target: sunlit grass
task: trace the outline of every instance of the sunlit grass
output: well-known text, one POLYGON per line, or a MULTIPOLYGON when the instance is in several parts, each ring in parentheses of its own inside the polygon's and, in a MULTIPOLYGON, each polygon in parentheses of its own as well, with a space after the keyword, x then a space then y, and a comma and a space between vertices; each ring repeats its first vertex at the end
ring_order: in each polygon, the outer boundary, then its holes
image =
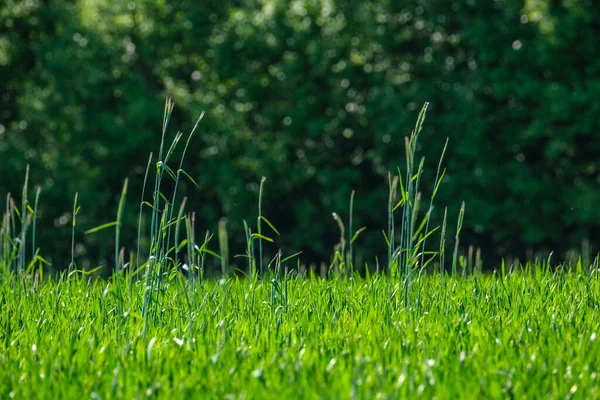
MULTIPOLYGON (((180 274, 169 274, 163 282, 163 301, 156 322, 145 329, 142 315, 144 284, 135 282, 132 292, 117 289, 119 282, 88 281, 79 275, 63 281, 4 280, 0 287, 1 314, 0 391, 1 398, 77 398, 139 398, 154 394, 167 398, 223 398, 229 394, 236 398, 380 398, 400 398, 410 395, 445 398, 569 397, 596 397, 599 348, 596 342, 600 324, 598 309, 600 282, 597 273, 538 272, 516 273, 506 277, 483 276, 455 279, 437 275, 424 278, 419 308, 404 307, 403 283, 384 276, 347 280, 336 278, 328 280, 288 277, 286 297, 280 298, 270 282, 232 279, 195 285, 180 274)), ((409 291, 410 304, 415 304, 416 290, 409 291)))

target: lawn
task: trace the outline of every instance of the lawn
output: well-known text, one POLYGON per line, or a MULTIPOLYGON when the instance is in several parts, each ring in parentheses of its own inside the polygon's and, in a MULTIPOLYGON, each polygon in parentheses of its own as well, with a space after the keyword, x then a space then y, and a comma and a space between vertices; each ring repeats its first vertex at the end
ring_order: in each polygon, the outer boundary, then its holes
POLYGON ((166 279, 154 307, 143 313, 144 284, 117 276, 108 281, 92 280, 78 274, 61 280, 3 279, 0 288, 0 361, 0 398, 8 398, 318 398, 463 398, 475 396, 481 398, 597 398, 600 351, 596 342, 600 324, 600 282, 597 271, 535 270, 462 278, 436 274, 423 279, 420 288, 386 276, 324 280, 316 277, 291 275, 271 282, 236 278, 218 282, 197 282, 172 272, 166 279))

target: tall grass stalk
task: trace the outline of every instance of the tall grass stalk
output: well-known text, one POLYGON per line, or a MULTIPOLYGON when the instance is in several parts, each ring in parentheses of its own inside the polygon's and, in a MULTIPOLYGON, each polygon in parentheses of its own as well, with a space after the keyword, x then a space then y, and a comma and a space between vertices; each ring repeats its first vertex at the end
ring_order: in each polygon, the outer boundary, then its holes
POLYGON ((146 265, 144 301, 142 311, 144 318, 144 333, 146 330, 151 308, 153 304, 153 298, 155 289, 158 297, 159 289, 154 287, 159 285, 160 266, 162 262, 160 252, 160 215, 164 210, 160 211, 160 199, 164 197, 160 191, 161 180, 164 169, 161 165, 164 165, 163 156, 165 142, 165 138, 169 121, 174 108, 174 104, 170 98, 167 98, 164 106, 163 115, 162 131, 154 182, 154 188, 152 194, 152 199, 150 229, 150 246, 148 258, 146 265))
POLYGON ((267 178, 263 176, 261 179, 259 188, 258 207, 257 229, 259 246, 259 264, 260 278, 264 277, 263 262, 263 255, 262 232, 262 206, 263 190, 264 184, 267 178))
POLYGON ((120 237, 122 226, 123 213, 127 191, 128 183, 128 179, 126 178, 123 185, 118 205, 117 216, 115 230, 115 271, 118 276, 121 272, 123 266, 119 262, 120 237))
POLYGON ((413 260, 409 258, 413 248, 413 236, 418 210, 420 196, 419 191, 419 185, 424 163, 424 159, 422 158, 417 170, 416 176, 413 175, 417 144, 426 115, 427 109, 429 104, 427 101, 423 106, 419 114, 413 133, 410 138, 406 143, 407 165, 407 174, 406 178, 407 196, 408 201, 405 205, 404 213, 406 231, 403 232, 405 239, 404 245, 407 253, 405 263, 405 273, 408 277, 411 273, 412 265, 413 260))
POLYGON ((457 224, 457 228, 455 236, 455 243, 452 262, 452 276, 454 277, 456 276, 457 268, 458 251, 460 239, 460 232, 462 228, 464 216, 465 208, 465 202, 463 201, 460 209, 457 224))
POLYGON ((116 312, 119 316, 123 315, 125 300, 125 292, 123 287, 125 283, 123 274, 124 260, 124 250, 120 252, 120 235, 122 227, 123 210, 125 205, 128 183, 127 177, 124 182, 118 204, 117 215, 115 222, 115 269, 112 277, 112 281, 114 288, 115 297, 117 300, 115 307, 116 312))
POLYGON ((37 252, 36 245, 36 237, 37 233, 36 226, 37 226, 36 222, 37 220, 39 200, 41 192, 41 186, 38 185, 36 188, 36 193, 34 203, 33 213, 32 220, 32 259, 35 258, 37 252))
POLYGON ((19 248, 18 243, 18 237, 13 239, 12 235, 18 235, 17 226, 17 219, 21 220, 20 219, 19 211, 16 205, 16 202, 14 198, 10 196, 10 219, 11 233, 10 242, 12 247, 10 257, 11 271, 15 273, 18 266, 18 252, 19 248))
POLYGON ((350 196, 349 213, 349 217, 348 244, 348 248, 349 246, 347 261, 349 272, 349 276, 352 278, 354 274, 353 245, 354 240, 353 233, 353 218, 354 200, 355 192, 353 189, 350 196))
POLYGON ((254 258, 254 248, 253 243, 252 232, 247 223, 245 219, 243 222, 244 230, 246 242, 246 254, 248 265, 248 275, 254 278, 256 274, 256 266, 254 258))
POLYGON ((414 232, 420 199, 419 186, 421 176, 423 171, 424 159, 421 160, 415 173, 415 163, 417 144, 429 103, 425 103, 420 112, 415 127, 410 136, 405 138, 406 174, 404 180, 404 185, 400 179, 400 185, 401 199, 394 208, 403 207, 399 247, 394 252, 397 262, 397 267, 398 272, 404 275, 406 284, 408 284, 411 278, 411 272, 414 265, 414 232))
POLYGON ((189 213, 184 220, 186 236, 187 240, 186 245, 187 251, 187 255, 191 277, 195 288, 196 279, 196 275, 199 270, 199 262, 197 261, 199 257, 196 253, 195 231, 193 226, 195 217, 195 213, 189 213))
MULTIPOLYGON (((421 301, 421 281, 423 273, 429 262, 433 261, 433 256, 429 261, 425 262, 426 248, 426 242, 430 232, 430 228, 431 216, 433 212, 433 203, 445 174, 445 169, 440 173, 442 164, 448 143, 449 139, 447 138, 439 160, 432 193, 430 200, 429 207, 424 220, 425 227, 423 238, 420 240, 421 244, 421 249, 420 266, 417 281, 418 293, 417 302, 420 307, 421 301)), ((443 257, 440 252, 440 262, 442 262, 443 257)), ((442 229, 445 230, 445 225, 442 229)), ((416 254, 417 258, 418 254, 416 254)))
POLYGON ((336 269, 336 273, 345 274, 346 270, 346 265, 345 254, 346 248, 345 227, 341 219, 338 214, 334 212, 332 215, 338 226, 340 231, 340 241, 335 252, 333 264, 336 269))
MULTIPOLYGON (((200 253, 199 251, 200 257, 200 268, 199 272, 200 274, 201 284, 204 280, 206 255, 209 254, 207 250, 207 247, 209 242, 212 238, 213 237, 208 230, 207 232, 206 230, 204 241, 200 253)), ((192 220, 192 227, 194 226, 193 221, 195 220, 192 220)))
POLYGON ((392 177, 391 173, 388 173, 388 192, 389 190, 388 199, 388 230, 386 239, 388 250, 388 265, 387 272, 390 276, 394 274, 395 266, 395 259, 394 254, 395 242, 394 240, 395 236, 394 207, 396 201, 399 178, 397 175, 392 177))
POLYGON ((167 224, 170 207, 170 205, 165 199, 165 204, 161 214, 161 217, 158 224, 158 236, 156 244, 156 254, 155 259, 157 260, 155 269, 154 270, 154 280, 156 283, 156 289, 154 292, 155 296, 152 305, 154 306, 153 313, 153 321, 156 323, 161 303, 162 287, 164 275, 167 271, 167 256, 165 246, 164 248, 166 233, 164 228, 167 224))
POLYGON ((444 215, 443 219, 441 232, 440 239, 439 262, 440 262, 439 271, 440 275, 443 277, 445 273, 445 256, 446 236, 447 214, 447 206, 444 210, 444 215))
POLYGON ((152 304, 155 283, 159 278, 155 276, 154 269, 160 262, 158 244, 159 224, 160 204, 161 193, 160 192, 160 185, 163 169, 161 169, 166 134, 169 121, 174 108, 174 104, 170 98, 166 98, 163 114, 162 131, 154 182, 154 188, 152 194, 152 199, 150 227, 150 246, 148 260, 146 264, 144 302, 142 313, 145 319, 144 331, 145 333, 148 321, 149 311, 152 304))
MULTIPOLYGON (((440 157, 436 174, 434 182, 434 186, 430 200, 429 209, 428 213, 432 213, 434 200, 436 196, 445 175, 447 169, 442 169, 442 165, 446 151, 449 142, 449 138, 447 138, 440 157)), ((424 239, 422 243, 421 252, 421 264, 424 265, 425 251, 426 239, 424 239)), ((431 219, 430 216, 427 220, 425 228, 425 233, 429 232, 429 227, 431 219)))
POLYGON ((137 244, 135 264, 135 268, 137 271, 140 267, 140 263, 139 260, 141 241, 142 223, 143 209, 146 204, 145 200, 145 193, 148 177, 149 172, 153 157, 153 153, 150 153, 145 172, 142 187, 141 202, 140 200, 138 220, 137 244))
POLYGON ((74 199, 72 217, 72 226, 71 249, 71 262, 69 266, 69 275, 76 269, 75 262, 75 235, 76 219, 80 208, 77 203, 78 199, 78 193, 76 191, 74 199))
POLYGON ((225 279, 227 278, 228 269, 229 265, 229 248, 228 244, 227 221, 224 217, 219 222, 218 228, 218 232, 221 261, 221 266, 222 278, 225 279))
MULTIPOLYGON (((184 197, 181 202, 175 223, 174 242, 174 256, 173 258, 175 263, 177 263, 179 259, 178 254, 179 256, 179 251, 182 245, 185 246, 187 242, 182 242, 181 245, 179 241, 180 229, 180 224, 182 220, 185 220, 184 214, 184 210, 187 202, 187 197, 184 197)), ((188 271, 193 264, 193 259, 188 258, 188 271)))
POLYGON ((11 198, 9 193, 6 197, 6 202, 5 209, 2 216, 2 225, 0 228, 0 265, 2 268, 2 273, 6 273, 10 272, 11 264, 10 266, 11 260, 10 254, 11 252, 11 245, 12 241, 11 236, 11 198))
MULTIPOLYGON (((174 206, 176 199, 177 191, 181 175, 184 174, 197 188, 197 184, 189 174, 183 170, 183 165, 186 153, 190 142, 200 122, 204 116, 205 112, 202 112, 195 124, 186 141, 180 160, 179 168, 178 168, 175 180, 171 204, 174 206)), ((166 247, 168 249, 170 245, 171 228, 171 224, 169 224, 166 247)), ((169 219, 171 222, 173 215, 174 207, 171 208, 171 213, 169 219)), ((175 249, 178 245, 178 243, 174 243, 175 249)))
POLYGON ((28 194, 29 174, 30 168, 27 164, 26 170, 25 179, 22 190, 21 213, 20 217, 21 227, 19 238, 18 265, 18 274, 21 276, 24 270, 26 253, 26 243, 27 237, 28 219, 29 221, 28 212, 29 205, 28 202, 28 194))

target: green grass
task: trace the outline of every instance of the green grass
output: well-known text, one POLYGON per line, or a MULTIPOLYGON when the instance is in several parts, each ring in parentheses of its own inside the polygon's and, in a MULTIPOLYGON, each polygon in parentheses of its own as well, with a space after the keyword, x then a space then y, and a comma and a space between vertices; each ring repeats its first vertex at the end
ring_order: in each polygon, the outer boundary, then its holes
POLYGON ((221 219, 217 233, 197 234, 195 212, 186 210, 186 198, 178 199, 179 179, 195 180, 183 170, 186 150, 203 114, 187 137, 180 161, 170 160, 184 134, 166 135, 174 103, 166 101, 159 152, 149 157, 140 201, 137 241, 126 255, 120 244, 128 182, 125 178, 115 218, 85 232, 89 234, 114 228, 114 263, 109 280, 98 279, 97 270, 81 271, 75 255, 77 215, 82 212, 77 193, 72 201, 71 264, 50 267, 36 241, 36 222, 40 191, 37 187, 32 207, 28 199, 29 169, 25 178, 20 202, 8 194, 0 228, 0 398, 267 398, 439 398, 597 398, 598 347, 600 282, 598 260, 550 268, 549 261, 506 270, 504 263, 497 273, 482 275, 479 253, 471 248, 465 258, 459 246, 466 204, 462 203, 451 248, 447 244, 448 209, 444 210, 442 227, 430 226, 435 196, 445 175, 443 148, 429 201, 422 198, 423 159, 416 161, 417 140, 426 115, 427 103, 422 109, 413 132, 406 140, 406 165, 388 178, 387 226, 381 230, 384 259, 367 267, 353 264, 363 228, 354 226, 354 191, 349 194, 350 215, 331 214, 339 229, 340 238, 323 279, 301 270, 301 254, 269 253, 262 243, 281 233, 265 215, 269 204, 263 204, 266 178, 260 180, 256 225, 244 221, 245 249, 232 258, 226 219, 221 219), (173 193, 163 193, 164 180, 173 180, 173 193), (143 231, 142 219, 149 219, 149 231, 143 231), (445 261, 447 247, 452 251, 451 263, 445 261), (237 273, 229 261, 240 260, 237 273), (205 278, 211 274, 222 277, 218 281, 205 278), (205 269, 219 263, 218 271, 205 269))
POLYGON ((145 329, 142 313, 144 285, 135 282, 131 292, 116 289, 122 282, 89 281, 82 277, 39 283, 35 279, 4 280, 0 287, 0 361, 0 398, 35 398, 211 398, 401 398, 416 396, 427 398, 462 398, 475 395, 481 398, 530 398, 553 397, 597 398, 600 351, 596 336, 600 330, 600 281, 597 274, 540 271, 516 273, 506 277, 476 276, 455 279, 436 275, 424 278, 420 306, 416 308, 416 290, 409 289, 409 307, 405 307, 402 283, 383 276, 366 278, 321 280, 304 277, 288 277, 285 296, 270 283, 245 278, 197 285, 177 274, 170 274, 163 284, 163 304, 156 323, 145 329))

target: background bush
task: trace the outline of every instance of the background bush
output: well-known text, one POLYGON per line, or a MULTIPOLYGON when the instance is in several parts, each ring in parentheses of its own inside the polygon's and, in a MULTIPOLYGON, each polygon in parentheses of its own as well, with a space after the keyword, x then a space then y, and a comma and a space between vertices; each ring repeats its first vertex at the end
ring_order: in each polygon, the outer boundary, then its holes
MULTIPOLYGON (((385 254, 381 232, 386 220, 386 174, 404 163, 404 136, 409 134, 423 101, 432 102, 422 135, 420 154, 426 157, 426 183, 431 184, 446 137, 450 137, 446 177, 438 198, 434 218, 439 221, 446 204, 454 221, 462 199, 467 205, 464 242, 482 247, 485 257, 495 262, 503 255, 523 256, 527 250, 566 250, 598 234, 600 193, 598 178, 600 66, 598 57, 600 17, 591 0, 478 2, 441 0, 319 1, 197 1, 7 0, 0 5, 0 122, 1 192, 19 193, 27 162, 32 166, 32 181, 42 186, 39 242, 57 267, 68 265, 71 201, 78 191, 82 207, 77 227, 82 231, 115 218, 116 200, 125 177, 130 177, 125 243, 134 243, 136 210, 149 151, 158 151, 163 99, 171 95, 177 105, 169 133, 188 132, 202 110, 208 111, 183 167, 199 182, 199 190, 184 184, 190 210, 197 210, 199 228, 214 231, 220 216, 227 216, 235 248, 242 252, 242 219, 255 224, 259 177, 267 176, 264 212, 282 233, 275 246, 287 252, 303 250, 303 262, 327 262, 339 235, 331 211, 347 217, 350 191, 356 189, 355 225, 370 228, 359 241, 362 258, 372 264, 374 255, 385 254)), ((78 256, 92 263, 111 257, 110 233, 78 237, 78 256)))

